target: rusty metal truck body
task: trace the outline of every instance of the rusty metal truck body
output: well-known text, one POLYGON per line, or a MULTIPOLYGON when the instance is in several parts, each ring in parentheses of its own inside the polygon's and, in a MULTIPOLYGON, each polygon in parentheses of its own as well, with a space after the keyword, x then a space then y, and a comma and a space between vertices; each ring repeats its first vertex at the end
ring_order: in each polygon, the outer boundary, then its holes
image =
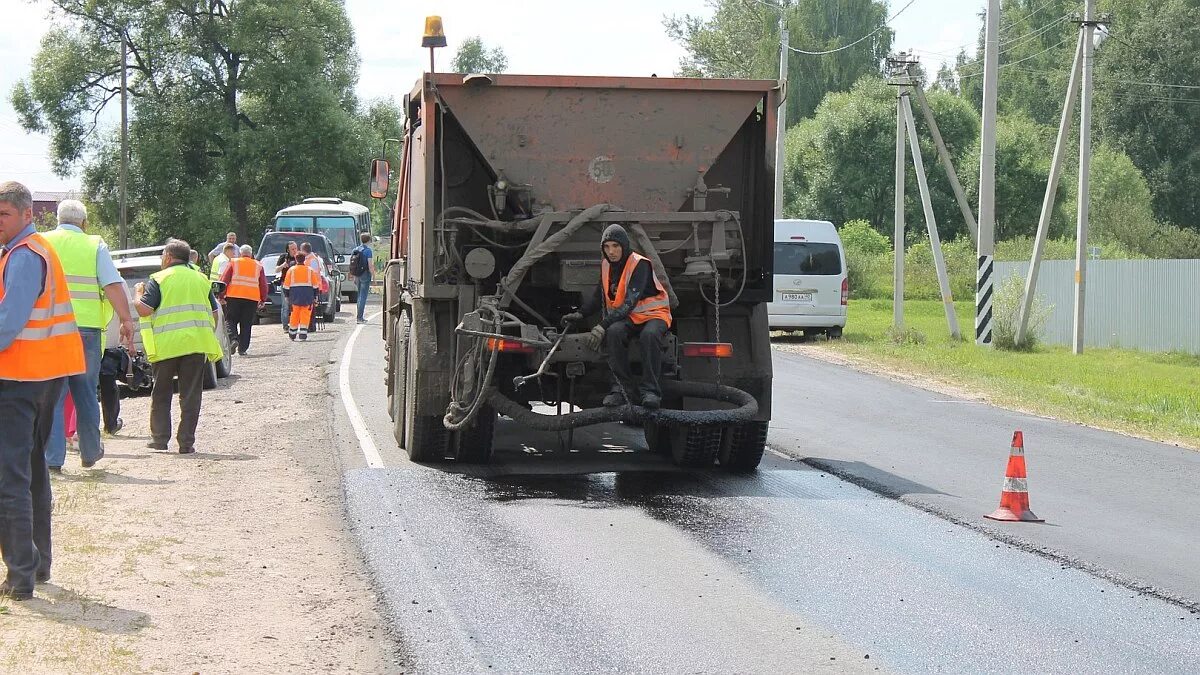
POLYGON ((774 133, 778 92, 773 81, 495 75, 425 74, 405 100, 405 137, 398 171, 391 254, 385 277, 384 337, 388 356, 387 382, 396 439, 415 461, 487 461, 491 455, 493 426, 499 414, 527 426, 563 432, 585 424, 616 421, 642 425, 651 451, 670 453, 678 464, 750 471, 760 462, 770 414, 771 360, 766 308, 772 289, 774 133), (674 322, 664 348, 664 403, 661 410, 601 407, 612 378, 604 354, 588 348, 585 338, 594 316, 575 334, 559 324, 600 282, 601 229, 616 221, 630 230, 634 250, 652 259, 655 272, 670 292, 674 322))

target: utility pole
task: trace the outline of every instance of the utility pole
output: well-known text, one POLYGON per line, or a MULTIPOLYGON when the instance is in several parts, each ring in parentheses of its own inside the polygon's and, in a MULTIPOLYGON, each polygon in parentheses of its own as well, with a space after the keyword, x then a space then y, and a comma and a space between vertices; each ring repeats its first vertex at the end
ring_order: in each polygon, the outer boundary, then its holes
POLYGON ((128 46, 126 33, 122 31, 121 44, 121 75, 120 79, 121 119, 121 156, 120 160, 119 193, 120 210, 118 228, 119 248, 124 249, 128 248, 127 203, 129 147, 128 138, 128 113, 127 72, 128 46))
POLYGON ((988 0, 986 19, 983 82, 981 148, 978 215, 979 221, 979 234, 977 244, 976 328, 976 344, 989 347, 992 342, 992 309, 995 212, 995 163, 999 36, 999 0, 988 0))
POLYGON ((904 322, 905 215, 904 210, 905 202, 906 126, 904 114, 904 99, 906 91, 908 56, 902 53, 894 57, 889 57, 887 62, 892 79, 888 83, 897 86, 896 121, 896 141, 894 203, 894 229, 893 330, 897 333, 903 330, 904 322))
POLYGON ((785 155, 787 81, 789 54, 789 34, 786 21, 786 10, 781 7, 779 20, 780 40, 780 60, 778 85, 780 89, 780 102, 777 112, 776 144, 775 199, 774 211, 776 219, 783 219, 785 155))
POLYGON ((1059 127, 1046 190, 1019 313, 1015 342, 1019 346, 1025 343, 1027 332, 1045 241, 1048 235, 1049 222, 1053 211, 1072 119, 1078 92, 1084 39, 1083 31, 1081 29, 1075 55, 1059 127))
POLYGON ((1084 347, 1085 325, 1085 284, 1090 203, 1089 192, 1091 148, 1091 121, 1093 86, 1094 47, 1093 38, 1095 31, 1095 0, 1086 0, 1083 21, 1082 81, 1080 110, 1079 169, 1077 212, 1077 241, 1075 282, 1074 328, 1072 346, 1073 353, 1082 355, 1084 347))

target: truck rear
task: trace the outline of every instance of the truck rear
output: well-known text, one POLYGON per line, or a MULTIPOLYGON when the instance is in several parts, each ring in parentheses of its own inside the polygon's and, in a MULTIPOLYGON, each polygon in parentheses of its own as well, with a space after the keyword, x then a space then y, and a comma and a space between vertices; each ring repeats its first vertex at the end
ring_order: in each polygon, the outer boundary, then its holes
MULTIPOLYGON (((425 74, 405 100, 405 136, 397 180, 391 253, 384 284, 388 392, 396 439, 414 461, 488 462, 498 414, 528 427, 570 434, 578 426, 619 421, 643 427, 650 450, 668 454, 680 465, 752 471, 762 458, 771 408, 771 357, 766 303, 772 296, 774 135, 778 94, 774 81, 440 74, 425 74), (650 259, 656 276, 669 293, 674 321, 663 347, 663 408, 601 406, 613 378, 603 352, 588 348, 586 332, 575 334, 560 323, 600 281, 601 231, 613 222, 626 226, 635 251, 650 259)), ((379 160, 373 170, 373 194, 386 194, 390 166, 379 160)))

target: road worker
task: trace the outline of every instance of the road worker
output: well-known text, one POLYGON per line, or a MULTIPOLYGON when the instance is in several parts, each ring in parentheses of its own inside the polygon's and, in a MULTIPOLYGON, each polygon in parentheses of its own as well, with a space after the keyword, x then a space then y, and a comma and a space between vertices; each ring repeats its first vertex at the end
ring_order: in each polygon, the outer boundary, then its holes
POLYGON ((124 283, 115 266, 106 244, 101 237, 86 234, 87 212, 83 203, 69 198, 60 203, 57 210, 59 227, 43 235, 59 257, 66 276, 76 321, 83 343, 87 368, 85 372, 68 378, 64 390, 60 395, 46 459, 51 471, 61 471, 66 455, 66 444, 63 429, 63 403, 69 391, 75 403, 80 454, 83 468, 90 468, 104 455, 100 433, 101 411, 96 395, 106 330, 114 312, 119 319, 121 341, 128 349, 133 349, 133 337, 136 327, 129 304, 124 283))
POLYGON ((221 253, 211 261, 209 279, 213 282, 219 281, 226 268, 232 260, 238 258, 238 250, 236 245, 232 243, 226 243, 223 248, 221 253))
POLYGON ((603 308, 602 320, 589 332, 588 345, 597 352, 603 344, 607 346, 608 361, 614 377, 612 391, 602 400, 605 406, 615 407, 625 404, 628 396, 638 395, 640 400, 627 402, 640 404, 648 408, 660 408, 662 395, 660 384, 663 340, 672 322, 668 293, 655 275, 650 260, 632 251, 628 234, 620 224, 612 224, 604 231, 602 239, 601 281, 592 294, 586 298, 580 310, 563 317, 564 324, 571 324, 603 308), (642 369, 641 381, 634 386, 629 355, 629 343, 635 338, 639 341, 642 369))
POLYGON ((268 285, 263 267, 253 256, 253 249, 248 245, 244 245, 240 250, 240 255, 227 266, 221 277, 222 289, 221 294, 226 306, 225 319, 231 342, 239 355, 246 356, 249 347, 252 329, 259 309, 263 306, 268 293, 268 285))
POLYGON ((211 263, 214 259, 223 254, 227 245, 231 244, 237 247, 237 234, 234 232, 228 232, 224 241, 216 245, 207 255, 207 260, 211 263))
MULTIPOLYGON (((295 241, 289 241, 286 246, 286 250, 276 259, 275 273, 281 284, 291 267, 296 264, 296 255, 300 251, 295 241)), ((285 333, 289 332, 290 304, 287 294, 281 291, 281 324, 285 333)))
POLYGON ((52 556, 51 531, 52 496, 45 452, 51 431, 56 403, 68 377, 86 371, 83 345, 75 323, 68 282, 56 253, 44 237, 34 231, 31 193, 22 183, 0 182, 0 264, 0 419, 5 427, 0 435, 0 554, 8 571, 0 586, 0 596, 20 601, 32 598, 35 584, 49 581, 52 556))
POLYGON ((282 293, 288 297, 291 307, 289 322, 289 339, 306 341, 317 293, 320 286, 320 277, 306 263, 306 254, 300 251, 296 256, 296 264, 289 269, 283 283, 282 293))
POLYGON ((186 242, 172 239, 165 245, 161 262, 162 269, 135 287, 135 306, 141 318, 141 332, 144 350, 152 365, 154 380, 151 397, 150 425, 151 437, 148 448, 166 451, 172 430, 171 415, 173 382, 177 377, 181 414, 176 436, 179 454, 195 453, 195 433, 201 409, 204 375, 210 361, 219 361, 224 355, 214 332, 218 306, 206 276, 188 266, 190 248, 186 242))

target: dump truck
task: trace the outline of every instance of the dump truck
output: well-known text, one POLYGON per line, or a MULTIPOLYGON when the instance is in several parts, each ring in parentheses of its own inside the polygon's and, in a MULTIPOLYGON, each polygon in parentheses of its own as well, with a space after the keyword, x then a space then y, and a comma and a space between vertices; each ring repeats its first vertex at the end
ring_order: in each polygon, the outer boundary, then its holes
POLYGON ((642 427, 649 450, 670 456, 677 465, 751 472, 762 459, 771 411, 772 367, 766 304, 772 294, 774 139, 779 91, 773 80, 425 73, 404 100, 404 139, 395 172, 385 158, 372 162, 371 196, 386 199, 395 188, 390 258, 384 272, 386 383, 396 440, 413 461, 486 463, 492 457, 494 428, 501 415, 519 427, 553 431, 568 439, 579 426, 617 422, 642 427), (674 321, 663 347, 663 403, 661 409, 601 406, 613 380, 604 352, 588 348, 586 324, 575 333, 560 324, 600 282, 601 231, 612 222, 625 225, 636 251, 648 258, 670 298, 674 321))

